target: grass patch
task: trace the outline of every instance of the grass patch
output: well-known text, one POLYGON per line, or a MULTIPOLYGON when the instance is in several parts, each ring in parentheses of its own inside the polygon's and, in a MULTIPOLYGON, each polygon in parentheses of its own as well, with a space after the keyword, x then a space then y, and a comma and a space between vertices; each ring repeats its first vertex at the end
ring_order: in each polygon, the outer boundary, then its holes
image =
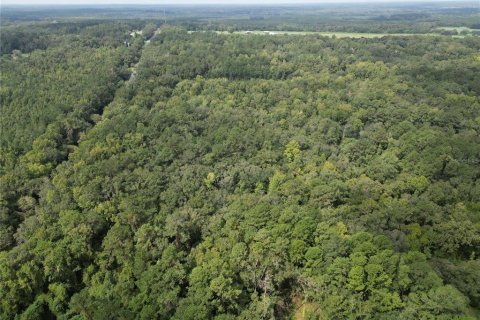
MULTIPOLYGON (((324 32, 302 31, 269 31, 253 30, 251 31, 236 31, 232 32, 224 31, 211 31, 220 34, 243 34, 266 35, 307 35, 317 35, 329 37, 344 38, 379 38, 387 36, 398 36, 396 37, 405 36, 441 36, 437 33, 427 33, 423 34, 415 33, 367 33, 345 32, 324 32)), ((452 35, 452 37, 459 38, 464 36, 458 35, 452 35)), ((206 32, 204 31, 188 31, 189 33, 200 32, 206 32)))

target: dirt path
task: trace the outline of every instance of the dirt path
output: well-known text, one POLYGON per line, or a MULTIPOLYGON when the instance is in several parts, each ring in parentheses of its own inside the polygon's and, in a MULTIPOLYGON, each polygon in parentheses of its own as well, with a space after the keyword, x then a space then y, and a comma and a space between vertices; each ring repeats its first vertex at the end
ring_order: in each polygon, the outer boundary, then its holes
MULTIPOLYGON (((138 62, 131 67, 132 72, 131 73, 129 78, 127 82, 127 84, 129 84, 135 80, 137 75, 137 68, 140 62, 141 58, 142 57, 140 57, 138 62)), ((160 28, 159 28, 154 32, 153 36, 146 40, 145 41, 142 50, 142 54, 145 49, 151 42, 151 41, 155 36, 161 32, 160 28)))

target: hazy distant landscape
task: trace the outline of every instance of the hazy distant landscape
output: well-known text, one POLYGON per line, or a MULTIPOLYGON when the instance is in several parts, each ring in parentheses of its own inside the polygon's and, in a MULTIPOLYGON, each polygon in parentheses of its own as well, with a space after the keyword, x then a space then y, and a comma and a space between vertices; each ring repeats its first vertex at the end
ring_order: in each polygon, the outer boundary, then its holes
POLYGON ((480 7, 478 1, 434 1, 430 2, 404 2, 232 5, 1 5, 0 34, 0 319, 217 319, 463 319, 480 319, 480 7))

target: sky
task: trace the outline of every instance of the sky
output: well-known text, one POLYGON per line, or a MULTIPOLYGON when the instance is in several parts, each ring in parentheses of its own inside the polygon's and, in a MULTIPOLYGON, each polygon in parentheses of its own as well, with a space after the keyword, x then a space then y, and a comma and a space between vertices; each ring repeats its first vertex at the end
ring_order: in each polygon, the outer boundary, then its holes
MULTIPOLYGON (((402 2, 429 2, 429 0, 410 0, 406 1, 398 0, 302 0, 298 1, 294 0, 141 0, 137 1, 133 0, 0 0, 1 5, 42 5, 46 4, 67 5, 72 5, 85 4, 89 5, 94 4, 98 5, 107 4, 150 4, 154 5, 171 4, 283 4, 306 3, 324 3, 367 2, 381 2, 385 3, 402 2)), ((436 1, 443 1, 441 0, 433 0, 436 1)))

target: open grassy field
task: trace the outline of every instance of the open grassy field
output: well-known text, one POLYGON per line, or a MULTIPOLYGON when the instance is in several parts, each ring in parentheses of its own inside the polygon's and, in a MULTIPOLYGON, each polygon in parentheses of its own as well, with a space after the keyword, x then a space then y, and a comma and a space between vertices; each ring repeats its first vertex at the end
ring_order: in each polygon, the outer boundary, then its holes
MULTIPOLYGON (((312 34, 330 37, 343 38, 380 38, 386 36, 440 36, 436 33, 423 33, 425 34, 417 33, 368 33, 346 32, 327 32, 293 31, 268 31, 256 30, 250 31, 236 31, 232 32, 224 31, 215 31, 216 33, 223 34, 244 34, 267 35, 312 35, 312 34)), ((453 36, 458 38, 464 36, 458 35, 453 36)), ((198 32, 196 31, 189 31, 189 33, 198 32)))
POLYGON ((307 35, 314 34, 331 37, 335 36, 338 38, 343 38, 347 37, 352 38, 373 38, 385 36, 387 34, 379 33, 362 33, 340 32, 309 32, 287 31, 240 31, 235 33, 248 34, 255 34, 278 35, 307 35))

